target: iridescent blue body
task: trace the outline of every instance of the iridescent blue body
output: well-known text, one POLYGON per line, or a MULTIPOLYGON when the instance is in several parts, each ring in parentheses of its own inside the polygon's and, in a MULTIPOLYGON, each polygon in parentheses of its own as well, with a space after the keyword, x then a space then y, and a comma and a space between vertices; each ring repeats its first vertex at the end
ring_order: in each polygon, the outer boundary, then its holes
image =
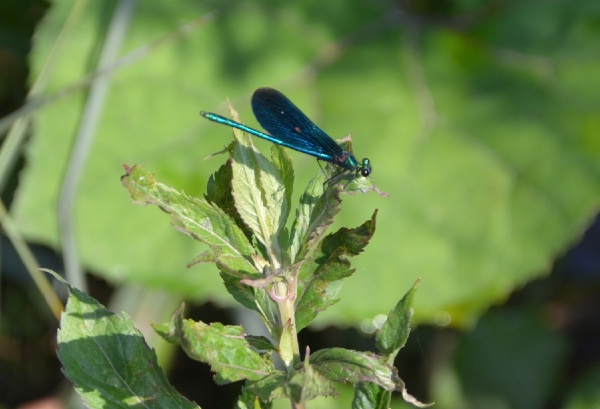
POLYGON ((369 176, 372 169, 369 159, 365 158, 360 162, 349 152, 345 150, 328 135, 313 123, 305 114, 280 92, 271 88, 259 88, 254 92, 251 102, 254 114, 259 123, 268 133, 262 132, 217 114, 202 111, 201 115, 209 120, 238 129, 280 145, 311 155, 319 159, 338 165, 345 171, 354 172, 365 177, 369 176))

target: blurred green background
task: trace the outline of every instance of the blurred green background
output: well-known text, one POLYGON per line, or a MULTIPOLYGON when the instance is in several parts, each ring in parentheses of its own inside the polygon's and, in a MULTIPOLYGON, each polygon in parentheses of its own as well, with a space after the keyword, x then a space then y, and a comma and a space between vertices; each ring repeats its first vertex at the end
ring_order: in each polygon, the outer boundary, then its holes
MULTIPOLYGON (((56 207, 70 161, 77 156, 83 163, 73 209, 74 245, 82 266, 129 304, 117 308, 142 312, 136 299, 166 300, 155 321, 163 320, 181 298, 224 308, 234 306, 212 265, 185 265, 205 249, 172 228, 167 217, 151 207, 135 207, 119 182, 123 164, 144 164, 164 183, 201 197, 208 178, 225 157, 203 158, 223 148, 231 139, 231 131, 200 118, 200 109, 227 115, 227 98, 248 125, 258 127, 249 105, 251 93, 262 85, 281 90, 334 139, 352 133, 355 156, 372 160, 374 181, 390 198, 372 194, 346 197, 335 226, 357 226, 379 208, 377 232, 364 254, 352 260, 357 272, 344 283, 339 304, 320 315, 311 333, 314 337, 336 328, 342 335, 327 337, 342 342, 368 343, 368 339, 350 328, 366 327, 381 314, 386 314, 419 276, 423 279, 415 303, 415 324, 419 324, 404 354, 400 374, 420 400, 437 402, 437 408, 600 408, 600 382, 600 261, 600 232, 591 229, 584 259, 563 256, 593 222, 600 204, 600 3, 594 0, 550 1, 413 0, 409 1, 208 1, 145 2, 87 1, 47 3, 13 0, 3 4, 1 67, 4 116, 22 108, 0 122, 4 133, 17 117, 30 121, 10 165, 1 162, 3 199, 24 240, 58 252, 67 245, 62 238, 56 207), (94 122, 84 114, 94 96, 89 86, 98 79, 110 81, 94 122), (84 125, 91 126, 92 142, 87 156, 73 149, 84 125), (116 60, 102 61, 101 55, 108 45, 115 47, 116 60), (575 324, 584 324, 585 342, 568 331, 575 324), (34 96, 25 101, 25 92, 44 73, 34 96)), ((314 158, 294 152, 297 194, 319 169, 314 158)), ((14 320, 7 312, 24 310, 3 306, 2 329, 8 338, 16 336, 14 320)), ((322 407, 349 407, 343 399, 325 401, 322 407)), ((3 292, 17 285, 3 272, 3 292)), ((206 403, 196 398, 205 407, 224 407, 217 397, 206 403)), ((3 363, 7 375, 19 365, 3 363)), ((268 148, 268 142, 256 141, 260 149, 268 148)), ((147 325, 149 313, 139 320, 147 325)))

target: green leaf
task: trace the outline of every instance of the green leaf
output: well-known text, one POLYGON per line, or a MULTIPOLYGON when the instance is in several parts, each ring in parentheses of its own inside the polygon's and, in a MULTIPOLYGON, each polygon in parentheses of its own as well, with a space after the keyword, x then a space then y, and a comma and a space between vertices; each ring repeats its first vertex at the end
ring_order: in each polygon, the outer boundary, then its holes
POLYGON ((393 310, 389 313, 386 321, 379 332, 376 337, 376 344, 379 351, 388 357, 389 363, 393 361, 398 352, 405 344, 410 332, 410 321, 413 314, 412 308, 413 300, 417 288, 420 283, 419 279, 398 303, 393 310))
POLYGON ((241 282, 238 278, 222 273, 221 276, 228 292, 234 297, 234 299, 247 308, 259 313, 272 336, 277 340, 280 333, 280 326, 276 308, 265 288, 255 287, 249 286, 241 282))
POLYGON ((168 382, 166 375, 158 365, 155 353, 145 342, 141 334, 135 327, 131 319, 125 314, 118 315, 106 310, 94 299, 75 288, 71 288, 71 295, 61 319, 61 327, 58 333, 58 356, 63 366, 64 373, 73 383, 88 407, 93 408, 128 408, 136 406, 152 408, 198 408, 198 406, 181 396, 168 382))
MULTIPOLYGON (((232 187, 237 210, 245 224, 252 230, 256 237, 266 248, 268 257, 272 264, 278 266, 282 257, 280 245, 278 239, 280 231, 284 228, 290 205, 286 198, 292 193, 286 193, 286 186, 279 169, 255 148, 250 135, 234 128, 233 132, 237 142, 234 146, 232 168, 233 172, 232 187)), ((235 111, 230 108, 234 120, 240 121, 235 111)))
POLYGON ((310 364, 322 375, 328 379, 335 381, 353 384, 364 382, 374 383, 389 391, 399 390, 402 384, 397 375, 396 369, 391 365, 386 363, 378 356, 369 352, 362 352, 349 350, 341 348, 331 348, 317 351, 310 356, 310 364))
MULTIPOLYGON (((289 216, 292 199, 294 176, 293 162, 286 149, 275 144, 272 144, 271 151, 271 158, 274 165, 278 169, 283 181, 285 195, 283 203, 287 205, 282 208, 282 214, 281 218, 284 223, 286 222, 289 216)), ((290 265, 290 259, 289 250, 290 242, 289 233, 285 225, 280 231, 278 240, 282 248, 287 250, 282 256, 282 260, 283 264, 290 265)))
POLYGON ((287 149, 275 144, 272 144, 271 149, 271 159, 273 164, 278 170, 278 172, 281 176, 282 182, 284 186, 284 192, 285 194, 283 202, 286 206, 282 210, 282 220, 287 220, 289 215, 290 209, 291 199, 293 191, 294 175, 293 163, 287 149))
POLYGON ((378 385, 373 383, 358 383, 355 387, 355 393, 352 404, 352 409, 390 409, 391 393, 378 385))
POLYGON ((262 401, 271 401, 275 399, 287 398, 295 402, 304 402, 319 397, 338 396, 331 381, 316 371, 310 365, 305 363, 302 368, 293 372, 288 379, 284 373, 280 372, 268 376, 258 381, 247 383, 245 390, 252 393, 262 401))
MULTIPOLYGON (((326 168, 327 176, 328 174, 327 183, 329 185, 336 185, 336 187, 340 192, 351 196, 359 194, 365 194, 372 191, 378 194, 382 197, 388 197, 389 194, 380 190, 375 184, 373 178, 369 177, 362 177, 358 172, 349 172, 345 170, 340 170, 339 166, 332 163, 328 163, 326 168)), ((354 153, 351 135, 337 141, 344 150, 354 153)))
MULTIPOLYGON (((350 183, 371 179, 391 196, 384 200, 373 194, 347 199, 336 223, 351 226, 380 210, 377 246, 352 263, 358 271, 369 271, 369 277, 346 280, 343 300, 318 318, 324 323, 353 324, 389 309, 389 299, 398 299, 419 275, 423 279, 412 322, 438 322, 440 315, 455 325, 469 325, 492 304, 504 300, 515 288, 548 272, 547 265, 578 239, 600 209, 600 103, 597 13, 596 0, 552 1, 542 9, 536 0, 513 1, 480 14, 483 2, 455 2, 457 15, 475 16, 458 31, 427 23, 416 32, 400 24, 361 39, 361 29, 390 15, 395 3, 363 2, 336 2, 318 11, 322 24, 314 25, 314 3, 297 1, 282 8, 269 3, 246 2, 160 43, 155 41, 214 8, 209 2, 139 2, 121 54, 133 64, 110 72, 113 79, 79 187, 73 214, 81 263, 113 283, 128 280, 197 299, 210 295, 223 303, 231 301, 210 264, 183 271, 182 262, 199 254, 197 245, 157 220, 154 210, 133 209, 117 180, 121 163, 142 163, 157 172, 163 182, 201 198, 208 177, 221 165, 218 158, 200 160, 231 143, 227 129, 198 117, 200 108, 224 114, 228 97, 251 127, 259 128, 251 112, 250 97, 257 85, 277 86, 320 127, 336 139, 352 131, 356 158, 369 157, 373 164, 373 175, 350 183), (355 302, 366 294, 379 294, 367 303, 355 302), (143 58, 130 59, 132 51, 143 58)), ((31 52, 31 76, 34 80, 54 50, 59 50, 43 98, 62 91, 66 97, 37 110, 11 214, 26 239, 61 249, 56 205, 88 87, 69 93, 96 60, 98 45, 108 29, 107 2, 87 2, 69 35, 60 35, 72 10, 72 2, 54 2, 36 31, 31 52)), ((314 158, 287 150, 295 160, 298 194, 318 170, 314 158)), ((261 151, 273 144, 255 140, 261 151)))
POLYGON ((290 259, 295 262, 299 261, 308 254, 319 241, 325 233, 327 229, 332 223, 334 217, 340 210, 339 206, 341 201, 335 189, 326 189, 324 192, 325 174, 320 171, 316 176, 312 178, 303 194, 301 195, 296 212, 296 217, 294 221, 290 235, 290 259))
POLYGON ((259 275, 259 273, 251 262, 251 257, 254 251, 241 230, 234 223, 229 216, 218 207, 212 205, 205 200, 191 197, 182 192, 179 192, 156 181, 154 176, 138 165, 127 169, 127 173, 122 177, 121 182, 129 191, 134 202, 141 204, 151 204, 155 205, 172 216, 176 227, 185 233, 209 246, 213 252, 217 260, 227 272, 236 272, 243 277, 259 275))
POLYGON ((202 322, 196 322, 183 318, 181 308, 173 316, 171 320, 172 324, 178 333, 180 343, 184 351, 193 359, 209 364, 216 375, 215 381, 219 384, 223 384, 243 380, 259 380, 276 371, 272 361, 265 355, 257 353, 246 339, 242 326, 227 326, 220 323, 213 323, 209 325, 202 322))
MULTIPOLYGON (((372 353, 355 351, 339 348, 332 348, 320 350, 311 355, 310 360, 312 366, 327 379, 340 382, 349 383, 354 385, 368 383, 373 384, 388 392, 400 391, 404 400, 418 407, 429 407, 434 403, 422 403, 407 392, 404 382, 398 376, 397 371, 392 364, 385 363, 384 359, 372 353)), ((353 405, 366 405, 363 407, 382 407, 387 398, 387 394, 377 388, 360 386, 354 400, 353 405), (377 406, 368 406, 372 404, 377 406)))
POLYGON ((318 249, 306 261, 302 261, 298 276, 298 290, 296 302, 296 324, 298 331, 310 324, 316 315, 336 302, 342 279, 351 275, 354 271, 346 257, 358 255, 368 243, 374 233, 377 211, 375 211, 371 219, 355 229, 342 228, 335 233, 329 235, 319 243, 318 249))
POLYGON ((242 396, 254 396, 262 402, 272 401, 276 397, 280 397, 284 395, 283 388, 287 381, 287 375, 281 371, 277 371, 268 375, 257 381, 251 382, 252 381, 247 382, 242 393, 242 396))
POLYGON ((238 399, 236 409, 270 409, 272 406, 272 401, 264 401, 259 399, 254 393, 250 391, 246 388, 243 388, 241 394, 238 399))
MULTIPOLYGON (((231 158, 225 163, 209 178, 207 185, 207 192, 205 197, 210 203, 214 203, 226 213, 245 234, 249 242, 252 238, 252 232, 243 222, 236 208, 232 193, 232 173, 231 158)), ((230 147, 232 152, 235 142, 231 142, 230 147)))
POLYGON ((331 381, 317 371, 306 361, 300 370, 295 371, 285 386, 285 395, 274 397, 285 397, 290 398, 294 402, 305 402, 320 397, 337 396, 337 393, 331 381))
POLYGON ((258 336, 246 335, 246 339, 251 347, 257 350, 262 351, 277 351, 277 349, 269 339, 263 336, 258 336))

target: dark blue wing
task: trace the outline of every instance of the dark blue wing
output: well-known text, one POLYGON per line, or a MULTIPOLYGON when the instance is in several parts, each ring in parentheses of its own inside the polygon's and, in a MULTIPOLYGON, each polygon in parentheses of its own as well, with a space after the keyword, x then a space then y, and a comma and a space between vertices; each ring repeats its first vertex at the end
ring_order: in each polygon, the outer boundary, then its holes
POLYGON ((254 114, 259 123, 271 136, 273 142, 317 157, 330 162, 337 158, 343 157, 346 153, 336 142, 317 126, 297 107, 286 97, 278 91, 270 88, 258 88, 253 95, 251 103, 254 114))

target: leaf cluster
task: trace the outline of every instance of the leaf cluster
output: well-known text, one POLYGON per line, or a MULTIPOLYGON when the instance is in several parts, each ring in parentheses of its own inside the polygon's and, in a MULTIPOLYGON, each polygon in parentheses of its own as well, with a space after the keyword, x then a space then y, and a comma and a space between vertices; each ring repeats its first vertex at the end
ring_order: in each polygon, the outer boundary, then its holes
MULTIPOLYGON (((210 364, 218 384, 241 381, 246 382, 237 406, 241 408, 270 407, 274 399, 288 398, 294 407, 303 407, 306 401, 319 396, 335 396, 334 381, 355 384, 356 392, 353 407, 389 407, 392 391, 400 391, 406 400, 418 406, 425 406, 408 394, 393 364, 394 358, 407 339, 410 329, 411 305, 416 286, 393 309, 377 337, 378 354, 335 348, 320 350, 312 353, 308 347, 301 359, 297 333, 337 300, 342 280, 354 273, 348 258, 360 254, 375 232, 377 212, 356 228, 342 228, 333 233, 326 233, 341 205, 341 194, 377 190, 370 180, 352 175, 335 175, 334 179, 328 178, 336 169, 331 165, 314 177, 300 197, 293 222, 289 223, 294 175, 291 159, 283 148, 273 145, 270 160, 258 152, 248 135, 235 130, 235 141, 226 148, 229 158, 209 180, 206 195, 202 198, 193 197, 157 182, 153 174, 139 166, 127 167, 122 182, 136 203, 155 205, 170 215, 174 226, 180 231, 205 244, 209 249, 199 255, 189 264, 214 262, 229 293, 242 305, 260 314, 270 333, 269 337, 247 335, 241 326, 228 326, 217 323, 208 324, 185 319, 183 306, 174 313, 169 323, 155 326, 156 331, 168 341, 178 345, 193 359, 210 364), (276 353, 286 366, 282 369, 276 365, 272 355, 276 353)), ((194 405, 180 396, 174 397, 170 385, 153 389, 150 395, 144 388, 146 376, 152 386, 164 381, 162 370, 155 365, 156 359, 128 318, 109 313, 86 295, 74 289, 63 319, 59 342, 59 356, 69 377, 84 396, 90 404, 99 398, 110 402, 154 402, 165 393, 179 406, 194 405), (106 384, 107 380, 123 393, 117 395, 95 384, 106 384), (75 340, 84 342, 87 356, 100 356, 86 361, 75 340), (105 340, 100 344, 88 340, 99 337, 105 340), (88 367, 80 372, 82 359, 88 367), (113 365, 120 358, 122 365, 113 365)))

